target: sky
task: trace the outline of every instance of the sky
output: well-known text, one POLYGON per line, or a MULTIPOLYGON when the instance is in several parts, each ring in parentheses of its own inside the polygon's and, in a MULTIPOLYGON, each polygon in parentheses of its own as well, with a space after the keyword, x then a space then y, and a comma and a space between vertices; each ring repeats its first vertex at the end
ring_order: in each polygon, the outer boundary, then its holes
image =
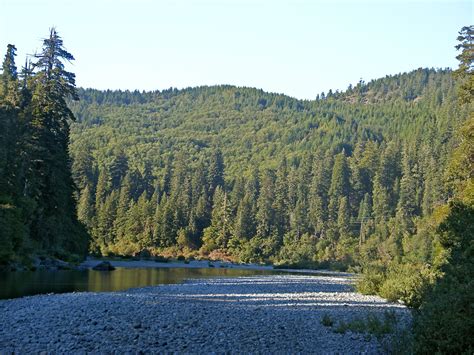
POLYGON ((266 91, 282 93, 301 99, 314 99, 318 93, 330 90, 343 90, 362 79, 366 81, 423 67, 446 68, 457 68, 455 44, 458 32, 462 26, 473 24, 473 0, 352 0, 89 0, 0 0, 0 54, 3 58, 8 43, 15 44, 18 50, 17 63, 21 67, 26 55, 39 51, 50 27, 55 26, 62 37, 66 48, 77 59, 66 68, 76 74, 78 86, 102 89, 157 90, 207 85, 226 84, 261 88, 266 91))

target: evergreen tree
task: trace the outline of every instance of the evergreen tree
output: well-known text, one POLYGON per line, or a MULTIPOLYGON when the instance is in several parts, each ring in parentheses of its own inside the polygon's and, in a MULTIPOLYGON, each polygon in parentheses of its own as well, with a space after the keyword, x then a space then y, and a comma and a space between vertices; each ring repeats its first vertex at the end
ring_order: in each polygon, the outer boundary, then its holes
POLYGON ((455 58, 459 60, 459 68, 454 73, 456 77, 460 80, 461 84, 459 92, 459 99, 461 103, 467 103, 472 102, 472 97, 474 97, 474 72, 472 67, 473 63, 474 53, 473 45, 474 41, 474 24, 469 26, 464 26, 459 33, 458 40, 459 44, 455 46, 457 50, 461 50, 461 53, 455 58))
POLYGON ((359 208, 358 217, 357 219, 360 226, 359 235, 359 246, 366 242, 367 237, 371 235, 373 231, 371 227, 372 227, 373 223, 372 214, 371 201, 369 193, 366 193, 363 199, 360 204, 359 208))
POLYGON ((335 157, 334 165, 332 173, 331 183, 329 191, 329 216, 332 221, 336 221, 337 217, 340 199, 343 197, 349 197, 350 193, 350 173, 346 157, 344 151, 335 157))
POLYGON ((73 177, 75 182, 77 186, 80 190, 84 189, 86 185, 92 185, 97 180, 95 162, 92 156, 92 153, 90 149, 82 149, 75 154, 72 158, 73 162, 72 165, 73 177))
POLYGON ((14 178, 18 173, 15 168, 17 164, 16 159, 18 135, 19 113, 17 107, 19 103, 19 93, 18 89, 19 85, 15 64, 16 48, 12 45, 8 45, 6 55, 2 65, 3 72, 0 76, 1 81, 0 94, 0 194, 12 197, 15 193, 15 183, 14 178))
MULTIPOLYGON (((378 188, 386 194, 386 200, 385 204, 387 209, 388 216, 392 216, 394 215, 397 203, 397 180, 400 175, 400 169, 399 165, 400 157, 400 149, 397 143, 391 140, 387 145, 382 154, 379 167, 376 173, 377 177, 378 188)), ((375 205, 375 199, 374 201, 374 207, 375 205)))
POLYGON ((82 225, 77 221, 75 201, 73 197, 75 189, 70 170, 71 165, 68 153, 69 137, 69 122, 76 119, 65 102, 67 98, 78 99, 75 84, 75 75, 65 70, 63 61, 71 61, 75 58, 64 49, 62 39, 52 27, 49 37, 43 41, 43 47, 40 53, 35 55, 36 61, 33 66, 36 70, 33 80, 33 93, 31 101, 32 118, 28 128, 30 136, 29 142, 30 174, 25 178, 34 186, 30 190, 38 205, 31 221, 31 234, 36 243, 46 250, 56 250, 59 254, 66 250, 81 253, 85 252, 87 241, 87 237, 83 230, 82 225))
MULTIPOLYGON (((126 233, 126 228, 128 217, 128 212, 133 201, 131 194, 132 186, 132 181, 131 174, 128 172, 122 180, 117 204, 117 211, 116 218, 114 222, 114 228, 117 240, 120 240, 125 237, 126 233)), ((100 186, 104 186, 105 182, 107 181, 103 175, 102 180, 99 175, 100 186)), ((102 187, 98 190, 103 191, 102 187)))
POLYGON ((95 213, 94 208, 94 202, 92 193, 89 185, 86 185, 84 189, 81 192, 77 208, 78 220, 82 222, 86 227, 89 232, 92 230, 94 217, 95 213))
POLYGON ((317 156, 314 162, 313 171, 313 175, 309 192, 309 216, 310 224, 317 235, 323 235, 326 229, 328 218, 328 194, 331 178, 331 172, 329 167, 332 162, 331 159, 325 159, 321 156, 317 156))
POLYGON ((204 230, 203 241, 203 248, 208 251, 211 251, 217 249, 225 249, 233 231, 230 218, 230 207, 227 195, 220 186, 217 186, 214 193, 211 225, 204 230))
POLYGON ((101 253, 105 253, 115 241, 115 235, 113 225, 116 217, 117 205, 117 193, 114 189, 111 194, 107 195, 105 201, 101 204, 97 210, 97 225, 94 231, 95 242, 96 246, 100 249, 101 253))
POLYGON ((255 216, 253 212, 253 203, 251 195, 247 193, 240 201, 237 211, 235 222, 233 235, 237 238, 241 240, 243 239, 248 240, 254 236, 256 232, 255 220, 255 216))
POLYGON ((196 232, 199 236, 205 228, 209 226, 210 222, 211 214, 211 206, 207 195, 204 191, 200 194, 196 205, 194 213, 195 217, 196 232))
POLYGON ((0 98, 3 102, 8 104, 13 107, 18 107, 21 101, 20 94, 20 88, 18 78, 17 68, 15 63, 16 51, 17 50, 15 46, 11 44, 7 44, 7 52, 3 61, 2 66, 0 98))
POLYGON ((240 202, 243 198, 245 194, 245 181, 243 177, 244 176, 240 176, 235 179, 229 198, 231 207, 232 214, 235 214, 238 208, 240 202))
POLYGON ((273 233, 274 219, 274 175, 272 171, 266 170, 263 174, 260 189, 260 193, 258 197, 257 204, 256 222, 257 224, 257 236, 263 238, 269 237, 273 233))
POLYGON ((377 173, 374 178, 373 201, 373 211, 374 223, 376 227, 378 233, 382 238, 386 238, 388 234, 387 226, 387 222, 390 217, 390 209, 389 202, 390 196, 387 190, 380 181, 381 179, 377 173))
POLYGON ((155 217, 156 223, 156 229, 154 232, 153 240, 158 242, 160 247, 167 247, 171 246, 175 243, 177 230, 173 202, 164 194, 158 207, 156 211, 155 217))
POLYGON ((153 239, 152 216, 153 212, 150 201, 147 199, 146 192, 143 192, 142 194, 136 202, 132 202, 127 214, 127 222, 125 226, 125 234, 124 239, 128 241, 129 245, 133 246, 134 252, 137 253, 148 247, 153 246, 153 239))
POLYGON ((348 197, 344 196, 340 198, 340 200, 338 210, 337 224, 338 228, 339 236, 341 237, 345 237, 349 235, 351 231, 350 228, 350 212, 348 200, 348 197))
POLYGON ((215 189, 219 186, 224 187, 224 169, 225 169, 223 156, 221 151, 219 148, 215 148, 212 152, 209 164, 208 172, 208 176, 209 194, 213 196, 215 189))
POLYGON ((403 230, 409 232, 413 232, 413 217, 417 214, 416 188, 416 184, 408 152, 405 150, 403 155, 403 159, 402 163, 403 167, 403 173, 400 184, 400 193, 397 208, 397 220, 398 224, 401 224, 403 230))
POLYGON ((120 183, 122 179, 125 175, 128 169, 128 160, 123 151, 113 152, 113 159, 108 170, 110 176, 111 188, 114 189, 120 187, 120 183))
POLYGON ((306 202, 307 200, 300 195, 290 216, 290 230, 297 238, 304 234, 308 232, 308 222, 307 224, 308 207, 306 202))
POLYGON ((99 170, 98 182, 97 182, 95 198, 95 208, 98 209, 100 208, 101 204, 105 202, 106 197, 109 192, 111 183, 110 182, 110 178, 108 172, 106 168, 103 168, 99 170))
POLYGON ((18 143, 19 138, 18 133, 19 113, 17 107, 19 101, 17 97, 19 84, 17 76, 15 63, 16 49, 14 45, 8 45, 6 55, 2 65, 2 73, 0 76, 1 83, 0 90, 0 265, 10 262, 21 248, 26 240, 27 230, 23 224, 22 209, 16 202, 17 197, 21 194, 18 178, 20 172, 18 168, 19 164, 17 154, 19 148, 18 143))
POLYGON ((290 208, 288 198, 288 184, 287 180, 288 176, 287 162, 285 157, 281 163, 276 173, 275 190, 275 197, 274 201, 273 208, 275 212, 275 225, 277 234, 279 238, 280 243, 282 244, 283 236, 289 227, 289 212, 288 214, 290 208))

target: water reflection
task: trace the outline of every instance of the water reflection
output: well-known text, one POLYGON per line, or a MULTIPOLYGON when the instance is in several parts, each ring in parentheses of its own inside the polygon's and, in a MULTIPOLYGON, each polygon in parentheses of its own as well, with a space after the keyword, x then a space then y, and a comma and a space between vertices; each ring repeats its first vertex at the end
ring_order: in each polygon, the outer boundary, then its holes
POLYGON ((270 274, 270 271, 243 270, 219 268, 206 268, 201 269, 191 268, 119 268, 111 272, 90 270, 80 271, 59 271, 13 272, 0 275, 0 299, 11 298, 39 294, 90 291, 94 292, 117 291, 132 288, 163 284, 181 283, 184 279, 217 277, 222 276, 231 277, 270 274))

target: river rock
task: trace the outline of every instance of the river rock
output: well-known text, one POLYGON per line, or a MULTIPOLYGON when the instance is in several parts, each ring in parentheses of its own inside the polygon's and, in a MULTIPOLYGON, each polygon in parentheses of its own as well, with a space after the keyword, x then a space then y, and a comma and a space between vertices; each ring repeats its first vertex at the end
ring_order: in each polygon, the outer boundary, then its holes
POLYGON ((110 271, 115 270, 115 267, 111 265, 111 263, 107 261, 104 261, 100 263, 93 267, 93 270, 100 271, 110 271))
POLYGON ((34 270, 40 269, 45 270, 52 270, 50 271, 59 270, 69 270, 73 269, 72 265, 69 263, 65 261, 54 258, 46 257, 34 257, 31 264, 31 269, 34 270))
POLYGON ((411 312, 403 305, 388 302, 378 297, 358 294, 353 289, 354 277, 337 277, 301 275, 257 275, 235 278, 194 279, 181 284, 153 286, 114 292, 86 292, 40 295, 0 301, 0 353, 68 354, 99 353, 189 353, 194 354, 247 353, 360 354, 373 355, 386 353, 383 341, 389 341, 399 333, 387 335, 379 339, 367 333, 338 333, 322 324, 322 319, 326 314, 337 323, 365 319, 370 315, 383 318, 385 311, 393 312, 396 317, 398 329, 403 329, 411 324, 411 312))

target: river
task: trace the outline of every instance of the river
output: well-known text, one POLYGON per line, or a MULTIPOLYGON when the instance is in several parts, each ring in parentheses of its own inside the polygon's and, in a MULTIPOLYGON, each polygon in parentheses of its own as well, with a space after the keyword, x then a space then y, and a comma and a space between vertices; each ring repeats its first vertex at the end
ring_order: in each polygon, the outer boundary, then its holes
POLYGON ((172 284, 181 283, 186 279, 221 277, 231 277, 274 274, 276 272, 265 270, 249 270, 222 268, 126 268, 120 267, 113 271, 95 271, 91 269, 79 271, 75 270, 20 272, 12 272, 0 274, 0 299, 14 298, 38 294, 76 292, 81 292, 85 291, 96 292, 119 291, 133 288, 164 284, 172 284))

